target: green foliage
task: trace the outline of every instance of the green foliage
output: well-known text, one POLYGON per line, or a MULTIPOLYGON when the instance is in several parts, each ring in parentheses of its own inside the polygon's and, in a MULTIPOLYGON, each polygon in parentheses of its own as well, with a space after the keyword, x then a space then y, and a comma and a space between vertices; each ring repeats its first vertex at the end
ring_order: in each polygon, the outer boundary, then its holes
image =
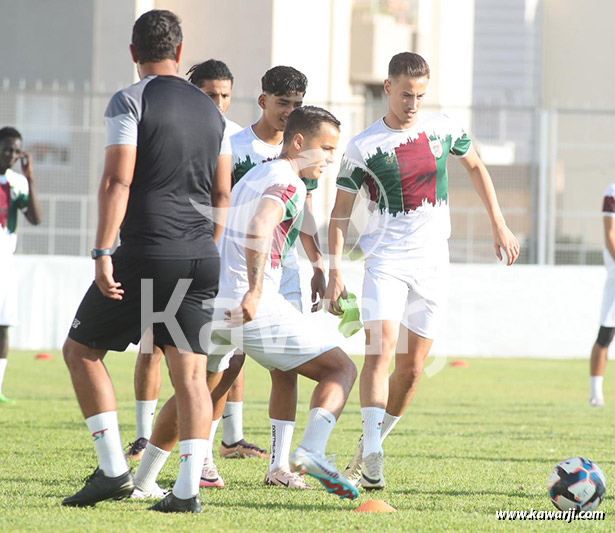
MULTIPOLYGON (((468 368, 447 367, 430 378, 424 375, 413 405, 385 443, 385 471, 388 487, 380 493, 361 493, 358 502, 341 501, 325 492, 320 486, 311 491, 293 491, 263 486, 266 460, 216 460, 227 485, 224 490, 201 490, 204 513, 196 516, 169 516, 145 511, 152 501, 103 502, 92 509, 61 508, 60 501, 80 488, 83 480, 95 467, 95 454, 60 354, 54 353, 53 361, 36 361, 32 352, 11 353, 3 392, 19 402, 14 406, 0 405, 0 531, 176 532, 181 531, 427 531, 613 531, 611 481, 615 478, 613 409, 615 400, 606 377, 606 408, 587 407, 587 362, 578 360, 470 359, 468 368), (495 510, 555 510, 546 494, 546 476, 558 461, 577 454, 591 458, 604 470, 607 480, 607 499, 598 510, 607 512, 605 521, 568 523, 557 521, 497 522, 495 510), (368 499, 383 499, 399 511, 391 514, 358 514, 352 510, 368 499)), ((245 438, 266 448, 269 440, 268 403, 269 381, 265 371, 248 360, 244 414, 245 438)), ((108 355, 107 364, 115 385, 123 442, 134 439, 134 406, 132 378, 135 356, 129 353, 108 355)), ((333 434, 327 451, 337 454, 336 463, 342 469, 352 455, 361 430, 357 386, 333 434)), ((311 384, 301 379, 295 445, 300 440, 307 417, 311 384)), ((169 487, 175 478, 179 460, 175 451, 161 473, 160 484, 169 487)), ((165 372, 161 397, 168 398, 171 389, 165 372)), ((218 450, 221 434, 220 430, 213 449, 218 450)))

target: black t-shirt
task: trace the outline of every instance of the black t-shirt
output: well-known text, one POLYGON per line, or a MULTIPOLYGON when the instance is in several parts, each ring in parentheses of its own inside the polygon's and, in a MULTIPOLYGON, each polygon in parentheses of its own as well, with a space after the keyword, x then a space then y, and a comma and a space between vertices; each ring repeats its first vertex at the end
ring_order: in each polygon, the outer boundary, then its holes
POLYGON ((213 237, 213 218, 211 214, 211 187, 225 127, 224 119, 212 100, 190 83, 176 76, 150 76, 112 96, 105 114, 107 133, 107 145, 130 144, 137 146, 137 156, 127 209, 120 231, 121 244, 117 252, 123 255, 157 259, 194 259, 218 256, 213 237))

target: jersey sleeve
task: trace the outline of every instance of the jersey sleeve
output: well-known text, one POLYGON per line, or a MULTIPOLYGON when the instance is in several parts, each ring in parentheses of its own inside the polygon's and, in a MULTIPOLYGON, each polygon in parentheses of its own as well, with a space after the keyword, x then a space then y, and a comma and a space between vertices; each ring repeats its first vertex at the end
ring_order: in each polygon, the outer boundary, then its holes
POLYGON ((116 93, 111 99, 105 112, 104 119, 106 131, 106 147, 113 145, 128 145, 137 146, 138 129, 138 125, 141 118, 140 100, 135 99, 134 96, 124 90, 116 93))
POLYGON ((467 155, 472 145, 471 139, 462 127, 448 116, 444 115, 448 120, 451 137, 451 144, 450 153, 457 157, 463 157, 467 155))
POLYGON ((306 187, 307 192, 310 193, 316 189, 317 189, 318 185, 318 181, 317 179, 313 179, 301 178, 306 187))
POLYGON ((230 135, 229 126, 228 122, 225 120, 224 124, 225 124, 223 136, 221 142, 220 151, 219 155, 232 155, 232 147, 230 139, 230 135))
POLYGON ((304 187, 297 187, 290 183, 288 184, 278 184, 268 187, 263 193, 261 198, 269 198, 279 203, 283 209, 283 213, 282 222, 296 218, 303 209, 305 203, 306 191, 304 187))
POLYGON ((603 203, 602 212, 603 216, 615 217, 615 183, 613 183, 605 190, 603 199, 603 203))
POLYGON ((354 194, 358 193, 367 174, 368 170, 361 154, 355 143, 350 141, 343 156, 338 176, 336 182, 337 188, 354 194))

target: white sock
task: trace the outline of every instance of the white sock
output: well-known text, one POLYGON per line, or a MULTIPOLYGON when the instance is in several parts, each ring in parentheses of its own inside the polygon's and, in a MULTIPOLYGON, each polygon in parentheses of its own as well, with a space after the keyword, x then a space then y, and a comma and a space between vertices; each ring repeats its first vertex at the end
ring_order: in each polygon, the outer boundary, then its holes
POLYGON ((222 416, 223 424, 223 432, 222 441, 229 446, 236 443, 244 438, 243 431, 243 401, 241 402, 227 402, 222 416))
POLYGON ((323 408, 317 407, 310 411, 309 416, 300 446, 306 450, 318 453, 325 454, 326 445, 331 432, 336 423, 336 420, 333 414, 323 408))
POLYGON ((271 425, 271 448, 270 463, 268 471, 271 472, 280 468, 284 468, 289 469, 289 457, 295 425, 294 421, 279 420, 275 419, 270 419, 271 425))
POLYGON ((212 420, 209 439, 208 440, 208 446, 206 458, 204 459, 213 461, 213 444, 216 432, 219 425, 221 419, 219 418, 215 420, 212 420))
POLYGON ((2 385, 8 360, 7 358, 0 358, 0 394, 2 394, 2 385))
POLYGON ((385 411, 382 424, 381 431, 380 441, 381 444, 401 418, 402 417, 396 417, 389 414, 385 411))
POLYGON ((135 400, 136 422, 136 439, 143 438, 150 439, 152 432, 152 427, 158 400, 145 401, 135 400))
POLYGON ((382 452, 381 439, 381 432, 385 409, 376 407, 363 407, 361 410, 364 442, 363 458, 374 452, 382 452))
POLYGON ((603 376, 590 376, 590 398, 603 398, 603 391, 602 387, 603 381, 603 376))
POLYGON ((198 494, 200 477, 202 472, 204 460, 208 453, 208 441, 203 439, 190 439, 179 442, 180 461, 178 476, 172 492, 177 498, 184 499, 188 499, 193 497, 198 494))
POLYGON ((92 435, 98 459, 99 469, 108 477, 117 477, 127 472, 129 469, 124 456, 122 444, 120 436, 116 410, 102 413, 90 417, 85 420, 86 424, 92 435))
POLYGON ((134 482, 136 487, 145 492, 151 491, 161 470, 170 454, 169 451, 163 450, 148 442, 141 459, 134 477, 134 482))

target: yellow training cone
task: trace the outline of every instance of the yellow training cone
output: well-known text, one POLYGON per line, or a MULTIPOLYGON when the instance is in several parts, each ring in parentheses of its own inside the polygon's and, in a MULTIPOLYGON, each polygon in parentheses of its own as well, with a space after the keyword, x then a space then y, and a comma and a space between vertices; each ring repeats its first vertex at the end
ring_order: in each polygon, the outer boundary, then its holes
POLYGON ((368 500, 353 511, 360 512, 396 512, 396 509, 391 506, 383 500, 368 500))

